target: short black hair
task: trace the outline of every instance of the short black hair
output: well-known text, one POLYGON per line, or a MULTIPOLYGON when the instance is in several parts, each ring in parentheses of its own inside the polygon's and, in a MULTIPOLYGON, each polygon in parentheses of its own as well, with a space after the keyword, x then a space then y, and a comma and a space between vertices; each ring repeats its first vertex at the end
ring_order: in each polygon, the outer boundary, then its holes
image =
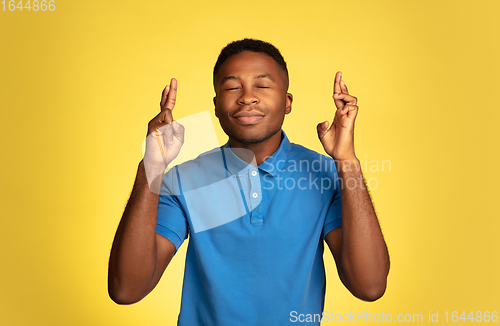
POLYGON ((221 51, 214 67, 213 74, 214 84, 216 75, 220 69, 221 65, 229 58, 233 56, 242 52, 247 51, 258 53, 263 53, 268 55, 275 60, 275 61, 282 69, 286 73, 287 85, 288 83, 288 72, 286 63, 283 57, 278 49, 273 45, 267 42, 261 40, 247 38, 232 42, 226 45, 221 51))

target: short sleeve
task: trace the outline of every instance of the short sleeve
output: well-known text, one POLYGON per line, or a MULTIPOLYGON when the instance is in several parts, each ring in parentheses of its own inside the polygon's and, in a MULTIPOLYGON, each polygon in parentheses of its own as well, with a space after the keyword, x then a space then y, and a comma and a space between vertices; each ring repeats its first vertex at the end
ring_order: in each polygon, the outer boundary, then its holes
POLYGON ((341 195, 339 182, 337 174, 335 172, 335 176, 334 191, 335 189, 334 195, 326 216, 323 228, 323 240, 327 234, 334 229, 342 226, 342 218, 341 199, 341 195))
POLYGON ((183 242, 188 236, 189 231, 187 219, 180 200, 182 190, 179 183, 178 172, 177 167, 174 167, 164 176, 159 197, 157 216, 157 223, 156 232, 171 241, 175 246, 177 251, 183 242))

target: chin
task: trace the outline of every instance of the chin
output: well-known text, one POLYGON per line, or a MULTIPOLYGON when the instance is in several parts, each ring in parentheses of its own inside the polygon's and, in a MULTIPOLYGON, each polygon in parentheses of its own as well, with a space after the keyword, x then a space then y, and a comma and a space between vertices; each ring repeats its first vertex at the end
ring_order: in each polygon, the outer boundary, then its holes
POLYGON ((251 133, 253 132, 243 133, 230 133, 226 132, 227 135, 231 138, 243 144, 248 145, 260 143, 270 138, 276 134, 277 133, 281 131, 281 127, 280 129, 269 132, 251 133))

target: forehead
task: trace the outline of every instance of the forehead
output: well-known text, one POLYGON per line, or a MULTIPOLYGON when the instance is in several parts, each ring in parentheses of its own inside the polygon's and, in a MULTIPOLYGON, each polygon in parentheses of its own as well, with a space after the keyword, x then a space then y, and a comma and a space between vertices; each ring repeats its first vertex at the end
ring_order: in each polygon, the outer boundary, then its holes
POLYGON ((266 54, 246 51, 230 57, 222 64, 217 74, 216 79, 217 85, 226 77, 231 76, 240 77, 242 78, 248 76, 267 74, 271 75, 276 80, 281 79, 280 68, 273 58, 266 54))

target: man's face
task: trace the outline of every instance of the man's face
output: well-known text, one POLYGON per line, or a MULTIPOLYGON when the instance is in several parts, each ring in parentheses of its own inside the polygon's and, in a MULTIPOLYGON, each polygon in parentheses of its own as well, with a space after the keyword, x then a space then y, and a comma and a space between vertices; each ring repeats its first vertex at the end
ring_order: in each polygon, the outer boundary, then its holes
POLYGON ((291 113, 292 94, 286 92, 286 74, 271 57, 263 53, 256 53, 246 51, 230 57, 222 64, 215 80, 215 88, 216 94, 214 98, 215 112, 225 133, 232 139, 244 144, 253 144, 261 142, 271 137, 281 130, 285 114, 291 113))

